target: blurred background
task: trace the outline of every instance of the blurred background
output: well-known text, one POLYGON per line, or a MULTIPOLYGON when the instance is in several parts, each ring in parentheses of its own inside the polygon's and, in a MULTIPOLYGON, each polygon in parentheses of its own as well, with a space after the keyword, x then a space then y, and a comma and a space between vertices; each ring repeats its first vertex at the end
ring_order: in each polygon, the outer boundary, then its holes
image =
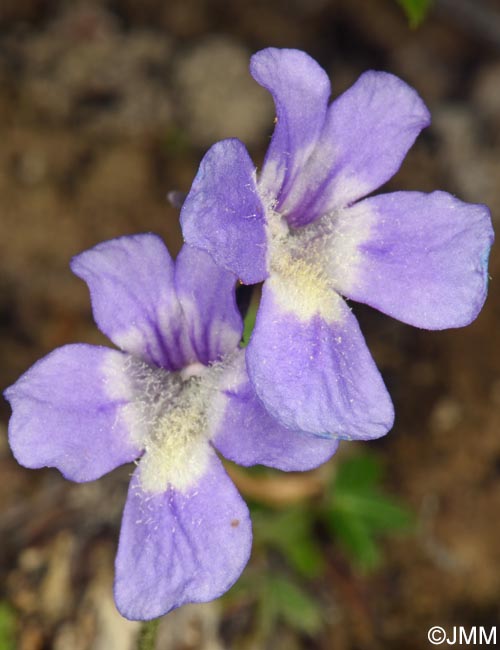
MULTIPOLYGON (((467 201, 489 204, 495 221, 500 213, 500 3, 495 0, 435 0, 421 25, 394 0, 0 0, 0 387, 8 386, 37 359, 59 345, 71 342, 105 343, 92 322, 86 286, 69 272, 71 256, 105 239, 134 232, 156 231, 175 253, 181 243, 177 211, 166 203, 168 190, 188 191, 204 150, 217 139, 236 136, 246 143, 255 160, 261 162, 272 130, 273 103, 248 74, 249 54, 268 45, 303 48, 320 62, 331 77, 335 95, 345 90, 368 67, 394 72, 415 87, 432 110, 433 124, 419 139, 387 189, 447 190, 467 201)), ((395 428, 385 439, 360 446, 345 444, 333 461, 316 472, 291 476, 259 470, 230 469, 254 513, 255 541, 251 563, 234 589, 218 602, 181 608, 159 622, 157 646, 163 650, 216 649, 420 649, 428 646, 427 631, 431 626, 491 626, 500 622, 500 299, 495 280, 500 259, 492 252, 490 296, 480 318, 466 330, 422 332, 354 304, 354 309, 393 397, 397 413, 395 428)), ((2 401, 0 435, 0 650, 133 650, 140 641, 141 625, 120 618, 112 600, 113 561, 130 466, 87 486, 68 483, 55 470, 29 471, 16 465, 5 439, 9 407, 2 401)))

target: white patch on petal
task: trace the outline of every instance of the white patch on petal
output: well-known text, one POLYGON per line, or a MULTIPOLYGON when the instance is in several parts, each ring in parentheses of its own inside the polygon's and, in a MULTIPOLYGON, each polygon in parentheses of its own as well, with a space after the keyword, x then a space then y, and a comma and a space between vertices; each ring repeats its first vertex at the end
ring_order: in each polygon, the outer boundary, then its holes
POLYGON ((154 430, 146 445, 146 453, 140 463, 140 480, 144 491, 156 493, 165 491, 169 485, 182 492, 195 485, 206 470, 210 455, 210 450, 206 433, 206 404, 199 383, 195 382, 183 390, 175 405, 159 418, 154 430))
POLYGON ((209 350, 219 350, 223 353, 236 349, 241 339, 241 333, 229 326, 227 322, 218 320, 214 320, 210 329, 210 337, 209 350))
POLYGON ((277 189, 281 187, 286 173, 286 168, 284 168, 283 163, 278 164, 276 160, 270 160, 266 160, 260 175, 255 177, 255 182, 258 189, 258 193, 262 200, 265 206, 275 202, 277 189))
POLYGON ((129 363, 128 355, 118 353, 114 350, 109 349, 109 353, 104 355, 104 360, 102 370, 105 394, 111 401, 120 400, 127 401, 133 399, 133 394, 130 380, 125 370, 129 363))
POLYGON ((221 392, 226 386, 224 377, 231 376, 234 358, 243 363, 244 353, 229 356, 222 361, 207 367, 197 361, 176 372, 169 372, 161 368, 153 367, 129 354, 110 350, 103 364, 103 389, 107 397, 114 402, 124 402, 117 410, 117 424, 126 428, 133 443, 146 451, 140 463, 140 478, 143 489, 151 494, 165 491, 169 485, 183 493, 195 484, 206 470, 212 450, 209 443, 225 410, 225 399, 221 392))
POLYGON ((279 306, 283 311, 292 313, 304 322, 318 315, 328 322, 338 321, 342 314, 340 298, 334 291, 329 277, 325 272, 323 261, 308 247, 307 228, 295 229, 289 228, 282 216, 268 209, 268 222, 267 231, 269 243, 269 277, 267 281, 279 306))
POLYGON ((283 216, 268 205, 267 212, 268 259, 269 285, 280 308, 287 312, 295 314, 300 320, 306 321, 318 315, 328 322, 340 321, 342 314, 342 305, 339 293, 347 293, 355 286, 363 272, 362 266, 363 258, 362 245, 369 241, 376 216, 370 213, 368 207, 361 202, 349 208, 338 210, 300 228, 290 227, 283 216))
POLYGON ((122 349, 130 352, 138 356, 142 357, 146 349, 148 349, 152 358, 161 358, 159 355, 158 343, 155 337, 149 334, 151 332, 145 332, 135 326, 129 327, 129 329, 113 333, 113 339, 116 345, 122 349))
POLYGON ((205 373, 206 368, 203 364, 199 362, 195 362, 187 366, 180 371, 179 372, 180 376, 183 381, 186 381, 192 377, 200 376, 205 373))
POLYGON ((108 398, 113 401, 123 401, 123 406, 117 409, 117 423, 123 424, 125 428, 128 432, 130 441, 141 448, 147 435, 147 427, 134 403, 136 398, 130 376, 127 370, 130 364, 130 356, 125 354, 119 355, 114 350, 105 356, 105 361, 102 370, 104 378, 104 389, 108 398))
POLYGON ((220 364, 217 375, 212 386, 212 395, 207 413, 207 429, 211 440, 218 433, 230 400, 225 392, 236 392, 244 382, 248 380, 245 361, 245 351, 239 348, 236 352, 225 359, 223 364, 220 364))
POLYGON ((322 196, 320 205, 323 210, 331 210, 333 205, 337 209, 344 209, 353 201, 370 193, 373 189, 370 183, 364 182, 359 178, 348 172, 341 172, 330 185, 327 192, 322 196))
POLYGON ((163 375, 175 377, 180 383, 176 384, 178 392, 165 401, 163 400, 154 422, 149 428, 149 432, 145 443, 145 454, 140 463, 140 481, 144 490, 151 493, 159 493, 165 491, 169 485, 183 493, 196 484, 206 470, 212 450, 209 445, 212 430, 209 425, 208 412, 213 412, 213 404, 219 390, 219 377, 225 365, 219 363, 209 367, 198 364, 192 364, 178 373, 168 373, 160 371, 163 375))
POLYGON ((321 263, 330 280, 333 287, 341 293, 348 293, 357 283, 363 272, 362 266, 363 258, 362 245, 369 241, 371 237, 372 229, 376 222, 376 217, 362 201, 351 207, 323 217, 305 229, 312 243, 312 253, 321 259, 321 263))
POLYGON ((295 258, 285 250, 273 263, 272 273, 268 282, 271 289, 280 308, 284 311, 292 313, 303 321, 308 321, 317 314, 327 322, 339 321, 342 317, 341 302, 340 296, 333 291, 329 281, 320 265, 303 257, 295 258))
POLYGON ((160 413, 167 408, 180 392, 182 382, 176 373, 169 373, 161 369, 152 367, 129 354, 121 354, 111 350, 109 354, 105 356, 103 370, 105 394, 113 401, 123 401, 123 406, 117 410, 117 417, 125 426, 129 434, 131 442, 140 447, 144 447, 147 439, 160 413))

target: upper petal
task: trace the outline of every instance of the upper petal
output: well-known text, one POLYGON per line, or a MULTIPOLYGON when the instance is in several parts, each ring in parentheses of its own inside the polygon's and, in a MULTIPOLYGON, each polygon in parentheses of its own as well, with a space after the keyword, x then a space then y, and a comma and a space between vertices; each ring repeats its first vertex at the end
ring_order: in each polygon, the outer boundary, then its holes
POLYGON ((493 234, 489 212, 486 206, 465 203, 447 193, 396 192, 391 194, 375 196, 358 203, 331 221, 331 233, 325 240, 330 275, 339 291, 350 298, 370 305, 406 323, 428 329, 441 329, 466 325, 476 317, 484 302, 487 291, 487 265, 493 234))
POLYGON ((263 167, 259 183, 259 188, 263 195, 271 199, 278 199, 277 210, 282 204, 316 145, 325 120, 328 102, 331 90, 328 76, 315 60, 300 50, 268 48, 253 55, 251 59, 250 70, 255 80, 272 94, 276 108, 277 120, 274 132, 263 167))
POLYGON ((208 253, 184 244, 175 262, 175 287, 183 312, 193 348, 199 361, 205 365, 218 359, 237 348, 242 336, 243 322, 236 304, 235 292, 236 276, 217 265, 208 253))
POLYGON ((304 471, 314 468, 327 461, 335 452, 339 441, 327 439, 284 427, 268 413, 257 396, 249 380, 246 369, 244 352, 242 349, 221 379, 219 399, 214 399, 211 406, 215 416, 215 428, 212 441, 216 448, 227 458, 243 466, 259 464, 287 471, 304 471))
POLYGON ((177 370, 196 360, 183 320, 182 311, 176 295, 174 283, 174 264, 162 240, 154 234, 142 234, 123 237, 102 243, 78 255, 72 260, 71 267, 74 273, 86 281, 90 289, 94 318, 98 326, 117 346, 139 358, 169 370, 177 370))
POLYGON ((311 222, 319 216, 350 204, 377 189, 394 175, 421 130, 430 123, 430 114, 416 91, 394 75, 382 72, 368 71, 360 76, 356 83, 333 102, 329 108, 324 127, 316 147, 301 175, 296 180, 287 197, 282 209, 291 224, 298 226, 311 222))
POLYGON ((266 238, 264 210, 257 192, 254 166, 243 144, 234 138, 217 143, 211 147, 203 159, 181 212, 181 222, 184 238, 188 244, 207 251, 220 266, 231 271, 247 285, 262 281, 266 275, 266 238))
POLYGON ((118 466, 136 459, 142 450, 140 424, 134 420, 130 405, 133 398, 133 390, 126 373, 129 356, 108 348, 79 344, 60 347, 38 362, 4 392, 13 410, 9 425, 9 443, 19 464, 30 468, 55 467, 68 479, 80 482, 94 480, 118 466))
POLYGON ((140 484, 139 467, 132 479, 124 512, 116 563, 115 598, 119 610, 126 618, 144 620, 159 617, 174 608, 189 602, 205 602, 218 597, 228 590, 240 575, 248 560, 251 547, 251 525, 248 509, 213 452, 207 471, 194 486, 184 492, 170 487, 164 492, 153 494, 144 491, 140 484))
POLYGON ((356 320, 343 300, 331 291, 331 305, 311 313, 311 305, 301 308, 296 304, 296 293, 289 293, 288 288, 279 277, 271 276, 270 280, 265 283, 255 328, 247 350, 247 365, 250 378, 258 395, 271 414, 287 427, 334 438, 355 439, 367 439, 381 437, 391 428, 393 421, 393 408, 382 379, 367 348, 356 320))

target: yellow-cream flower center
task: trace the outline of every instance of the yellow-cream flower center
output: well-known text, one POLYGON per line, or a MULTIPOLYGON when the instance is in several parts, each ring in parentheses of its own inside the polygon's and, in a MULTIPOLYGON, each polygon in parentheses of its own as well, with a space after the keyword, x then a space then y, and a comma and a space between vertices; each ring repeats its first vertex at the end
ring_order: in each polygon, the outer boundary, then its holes
POLYGON ((339 318, 340 312, 339 297, 332 289, 331 283, 324 270, 323 257, 316 248, 313 238, 307 228, 291 231, 282 216, 273 211, 268 211, 268 239, 269 243, 268 264, 270 273, 268 283, 281 309, 293 314, 301 320, 307 321, 317 315, 330 322, 339 318))
POLYGON ((209 424, 207 412, 217 390, 218 381, 223 364, 219 363, 208 367, 201 364, 193 364, 176 373, 176 380, 181 382, 178 393, 169 401, 162 404, 144 442, 145 453, 140 462, 140 481, 144 490, 153 493, 163 492, 170 486, 180 491, 184 492, 196 484, 207 468, 212 451, 209 443, 211 426, 214 418, 213 413, 209 424))

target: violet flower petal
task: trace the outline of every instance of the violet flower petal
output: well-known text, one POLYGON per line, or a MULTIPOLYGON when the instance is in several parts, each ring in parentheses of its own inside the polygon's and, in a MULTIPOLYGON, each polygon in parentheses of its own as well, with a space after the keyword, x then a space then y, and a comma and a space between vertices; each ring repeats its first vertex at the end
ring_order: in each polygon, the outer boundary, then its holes
POLYGON ((430 123, 430 114, 416 91, 394 75, 385 72, 367 71, 357 81, 331 104, 317 147, 291 189, 281 211, 292 225, 301 226, 311 222, 320 216, 346 206, 376 190, 396 173, 420 131, 430 123))
POLYGON ((181 212, 181 222, 185 241, 189 244, 207 251, 220 266, 234 272, 245 284, 253 284, 262 281, 266 276, 266 239, 264 211, 256 189, 255 168, 244 145, 236 139, 229 139, 218 143, 211 147, 203 159, 181 212))
POLYGON ((208 253, 190 246, 184 245, 175 261, 175 289, 183 311, 193 348, 199 361, 206 365, 213 361, 219 360, 222 356, 236 349, 241 339, 243 331, 243 321, 236 305, 235 292, 236 276, 216 265, 208 253))
POLYGON ((275 208, 279 210, 290 189, 303 169, 317 142, 324 123, 331 90, 329 78, 326 73, 315 60, 300 50, 268 48, 255 53, 251 58, 250 71, 255 80, 272 94, 276 106, 277 122, 271 142, 267 152, 259 181, 259 188, 263 196, 278 199, 275 208))
POLYGON ((272 415, 287 427, 334 438, 349 439, 370 439, 382 436, 391 428, 393 421, 393 406, 382 379, 369 352, 356 320, 340 296, 331 291, 332 310, 323 314, 318 312, 306 317, 297 310, 274 277, 265 283, 255 328, 247 350, 247 365, 250 378, 258 395, 272 415))
POLYGON ((127 619, 146 620, 158 617, 185 603, 204 602, 218 597, 230 588, 240 575, 249 558, 251 546, 251 524, 248 509, 213 451, 208 469, 196 485, 184 493, 169 487, 165 492, 154 494, 144 492, 140 484, 139 466, 132 479, 124 512, 116 562, 115 599, 119 610, 127 619))
POLYGON ((86 281, 90 290, 94 318, 100 330, 105 334, 120 348, 147 362, 168 370, 177 370, 196 360, 191 344, 183 323, 182 311, 175 292, 174 281, 174 264, 162 240, 154 234, 142 234, 122 237, 102 243, 78 255, 72 260, 71 267, 74 273, 86 281))
POLYGON ((9 442, 15 457, 20 464, 28 468, 57 467, 67 479, 79 482, 95 480, 120 465, 136 459, 142 450, 137 431, 131 430, 129 403, 133 398, 132 387, 128 385, 124 369, 128 355, 112 349, 76 343, 59 348, 40 360, 4 392, 13 409, 9 425, 9 442))
POLYGON ((270 416, 258 398, 249 381, 245 365, 245 357, 243 351, 223 380, 225 388, 221 391, 223 416, 217 420, 217 428, 212 441, 217 450, 230 460, 244 466, 260 464, 286 471, 303 471, 312 469, 327 461, 337 451, 338 441, 323 438, 283 427, 270 416))
POLYGON ((488 277, 487 268, 489 250, 494 239, 489 212, 486 206, 465 203, 445 192, 422 193, 418 192, 396 192, 370 198, 356 204, 345 212, 333 227, 325 248, 329 250, 329 274, 341 293, 354 300, 368 304, 397 319, 415 326, 430 329, 440 329, 465 326, 476 318, 486 298, 488 277), (346 244, 353 238, 359 238, 359 233, 365 233, 355 250, 345 256, 346 244))

